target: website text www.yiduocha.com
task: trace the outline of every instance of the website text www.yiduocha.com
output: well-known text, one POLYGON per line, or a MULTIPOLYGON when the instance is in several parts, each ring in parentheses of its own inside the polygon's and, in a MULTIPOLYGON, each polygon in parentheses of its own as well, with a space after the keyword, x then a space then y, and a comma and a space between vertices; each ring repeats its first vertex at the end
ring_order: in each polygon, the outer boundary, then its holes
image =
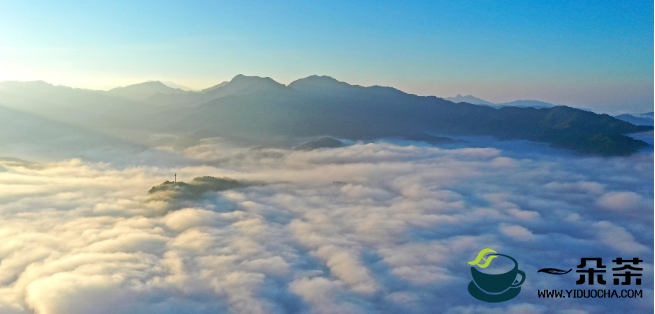
POLYGON ((620 291, 616 290, 589 289, 585 290, 581 289, 567 290, 558 290, 538 290, 538 297, 541 298, 642 298, 642 290, 625 289, 620 291))

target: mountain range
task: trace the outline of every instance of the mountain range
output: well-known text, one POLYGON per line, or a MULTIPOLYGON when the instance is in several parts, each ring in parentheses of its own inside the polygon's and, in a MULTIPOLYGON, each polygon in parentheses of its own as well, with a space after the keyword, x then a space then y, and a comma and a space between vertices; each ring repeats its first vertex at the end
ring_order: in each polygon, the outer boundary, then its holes
POLYGON ((406 93, 392 87, 351 85, 326 76, 310 76, 285 85, 266 77, 238 75, 231 80, 201 91, 186 91, 158 82, 149 82, 103 91, 76 89, 39 82, 0 82, 0 105, 10 110, 29 113, 31 118, 38 117, 145 145, 151 140, 154 134, 166 134, 178 139, 175 144, 182 147, 195 144, 203 138, 218 137, 261 144, 269 144, 285 140, 327 136, 352 140, 370 140, 389 137, 411 138, 417 134, 426 134, 430 136, 489 135, 504 140, 518 139, 542 142, 579 153, 610 156, 631 154, 648 145, 625 134, 653 130, 652 126, 638 126, 610 116, 564 106, 534 107, 511 106, 493 107, 462 102, 457 103, 434 96, 419 96, 406 93))
MULTIPOLYGON (((547 108, 557 106, 554 104, 536 100, 518 100, 510 102, 500 103, 495 103, 470 95, 463 96, 459 94, 457 96, 443 98, 456 103, 467 103, 479 105, 484 105, 494 107, 505 107, 509 106, 518 107, 547 108)), ((654 126, 654 116, 653 112, 648 112, 644 113, 627 113, 614 116, 620 120, 628 122, 637 125, 647 125, 654 126)))
POLYGON ((646 125, 653 126, 654 124, 654 113, 652 112, 645 112, 647 113, 627 114, 623 114, 615 116, 618 119, 637 125, 646 125))
POLYGON ((453 97, 449 97, 443 98, 456 103, 467 103, 479 105, 484 105, 494 107, 521 107, 544 108, 548 108, 553 107, 558 105, 536 100, 518 100, 510 102, 500 103, 495 103, 481 99, 471 95, 467 95, 463 96, 458 94, 457 96, 453 97))
POLYGON ((115 96, 125 98, 133 100, 145 100, 152 96, 156 94, 184 94, 188 92, 181 89, 171 87, 161 82, 157 81, 146 82, 122 87, 118 87, 110 90, 106 93, 115 96))

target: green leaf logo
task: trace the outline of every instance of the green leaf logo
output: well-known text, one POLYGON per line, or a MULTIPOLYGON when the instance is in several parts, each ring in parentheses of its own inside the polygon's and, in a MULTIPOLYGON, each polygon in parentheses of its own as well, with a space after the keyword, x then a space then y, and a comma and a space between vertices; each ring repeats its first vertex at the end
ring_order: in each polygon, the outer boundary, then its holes
POLYGON ((489 248, 484 248, 486 249, 481 250, 474 261, 471 261, 467 263, 471 265, 476 265, 477 263, 477 266, 484 269, 484 268, 488 267, 490 263, 496 256, 492 256, 485 258, 484 257, 486 254, 491 253, 497 253, 497 252, 489 248), (483 260, 486 262, 482 264, 479 263, 483 260))

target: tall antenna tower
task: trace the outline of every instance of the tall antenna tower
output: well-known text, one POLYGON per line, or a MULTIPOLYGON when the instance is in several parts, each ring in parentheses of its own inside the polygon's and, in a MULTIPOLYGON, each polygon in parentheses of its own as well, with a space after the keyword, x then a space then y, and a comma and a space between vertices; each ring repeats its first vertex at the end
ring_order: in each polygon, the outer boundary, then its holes
POLYGON ((176 184, 176 172, 174 175, 174 181, 176 184))

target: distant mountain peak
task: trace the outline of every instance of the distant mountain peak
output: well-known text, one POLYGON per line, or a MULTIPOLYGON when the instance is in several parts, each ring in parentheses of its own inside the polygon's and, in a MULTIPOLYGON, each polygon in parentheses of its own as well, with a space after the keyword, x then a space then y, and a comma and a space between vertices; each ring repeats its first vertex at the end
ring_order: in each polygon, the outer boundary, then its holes
POLYGON ((655 124, 652 113, 646 113, 642 114, 623 114, 615 116, 617 119, 628 122, 635 125, 647 125, 652 126, 655 124))
POLYGON ((469 94, 469 95, 462 96, 461 94, 457 94, 457 96, 453 97, 447 97, 443 99, 456 103, 461 103, 461 102, 473 104, 478 105, 485 105, 490 106, 494 105, 494 103, 478 98, 469 94))
POLYGON ((175 88, 170 87, 160 81, 149 81, 121 87, 116 87, 106 92, 112 95, 128 99, 139 100, 144 100, 156 94, 175 94, 186 93, 183 90, 175 88))
POLYGON ((160 81, 156 81, 152 80, 154 81, 149 81, 122 86, 117 87, 110 90, 110 91, 114 90, 118 90, 131 88, 148 87, 162 87, 167 88, 168 86, 160 81))
POLYGON ((238 74, 228 83, 232 83, 253 82, 263 82, 274 83, 278 85, 282 85, 271 78, 269 77, 251 76, 247 76, 242 74, 238 74))
POLYGON ((290 83, 287 87, 300 90, 309 88, 313 89, 317 87, 330 88, 345 88, 354 86, 347 83, 339 81, 329 76, 312 75, 307 77, 296 80, 290 83))
POLYGON ((219 98, 232 95, 234 96, 257 93, 266 91, 281 90, 286 89, 286 86, 277 82, 270 77, 248 76, 242 74, 238 74, 229 81, 221 83, 212 87, 206 89, 202 91, 202 96, 200 99, 204 102, 210 101, 219 98))
POLYGON ((242 84, 247 83, 245 84, 252 83, 269 84, 276 85, 285 86, 269 77, 251 76, 244 75, 242 74, 237 74, 233 79, 228 82, 228 84, 242 84))
POLYGON ((289 84, 292 84, 296 82, 318 82, 325 83, 329 82, 336 83, 342 83, 346 84, 348 83, 341 82, 330 76, 324 75, 312 75, 307 77, 299 79, 289 84))

